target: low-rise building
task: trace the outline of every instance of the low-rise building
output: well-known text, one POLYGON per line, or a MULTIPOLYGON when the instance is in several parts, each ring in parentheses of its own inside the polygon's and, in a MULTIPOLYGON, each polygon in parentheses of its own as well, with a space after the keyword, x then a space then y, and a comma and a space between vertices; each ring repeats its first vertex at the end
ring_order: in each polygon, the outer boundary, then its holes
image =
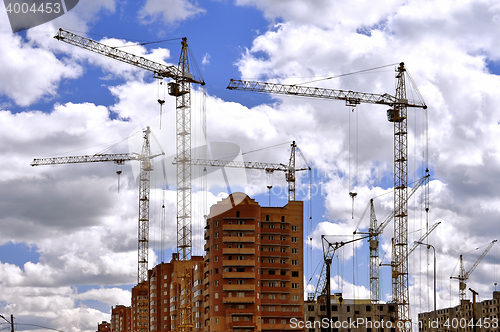
POLYGON ((395 331, 396 327, 395 319, 396 305, 389 303, 372 304, 370 299, 344 299, 341 293, 336 293, 330 296, 331 315, 331 319, 328 319, 327 312, 327 306, 324 295, 316 300, 311 299, 304 304, 305 314, 304 321, 300 322, 292 322, 292 328, 297 325, 304 328, 306 332, 326 332, 331 325, 331 332, 351 331, 362 332, 389 331, 395 331))
POLYGON ((476 303, 476 315, 477 323, 473 322, 473 303, 468 300, 463 301, 462 303, 454 307, 446 308, 418 314, 418 319, 419 331, 455 332, 462 331, 474 331, 474 325, 476 325, 475 331, 480 332, 487 332, 500 331, 500 290, 493 292, 493 299, 481 301, 476 303))

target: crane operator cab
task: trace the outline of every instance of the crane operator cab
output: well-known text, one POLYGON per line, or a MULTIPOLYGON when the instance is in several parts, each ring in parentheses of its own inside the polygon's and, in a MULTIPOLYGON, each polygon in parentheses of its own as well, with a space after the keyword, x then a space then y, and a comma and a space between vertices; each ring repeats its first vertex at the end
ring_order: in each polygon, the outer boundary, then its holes
POLYGON ((401 122, 403 119, 403 117, 400 117, 398 109, 388 109, 387 112, 387 118, 389 122, 401 122))

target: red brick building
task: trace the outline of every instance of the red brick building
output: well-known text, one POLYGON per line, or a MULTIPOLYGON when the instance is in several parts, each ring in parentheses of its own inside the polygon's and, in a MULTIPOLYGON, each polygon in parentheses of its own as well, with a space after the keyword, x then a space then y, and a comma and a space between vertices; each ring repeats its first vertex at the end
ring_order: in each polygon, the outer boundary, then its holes
POLYGON ((213 332, 233 331, 238 332, 259 332, 291 330, 290 321, 292 317, 302 320, 304 316, 303 255, 303 201, 293 201, 282 207, 262 207, 244 193, 234 193, 211 207, 205 230, 204 287, 204 310, 205 330, 213 332))
POLYGON ((102 322, 98 324, 98 327, 97 332, 110 332, 111 323, 110 325, 110 323, 106 321, 102 321, 102 322))
POLYGON ((110 331, 113 332, 131 332, 131 306, 117 305, 112 310, 111 316, 110 331))
POLYGON ((162 263, 149 270, 149 307, 150 331, 175 331, 180 330, 182 324, 192 326, 189 330, 198 331, 202 331, 202 295, 203 257, 199 256, 192 256, 190 261, 186 262, 177 261, 177 254, 173 254, 171 262, 167 263, 162 263), (188 269, 188 278, 183 277, 183 269, 188 269), (181 311, 187 315, 186 319, 182 320, 181 311), (187 279, 189 280, 190 286, 184 284, 187 279), (191 297, 192 302, 186 300, 191 297))

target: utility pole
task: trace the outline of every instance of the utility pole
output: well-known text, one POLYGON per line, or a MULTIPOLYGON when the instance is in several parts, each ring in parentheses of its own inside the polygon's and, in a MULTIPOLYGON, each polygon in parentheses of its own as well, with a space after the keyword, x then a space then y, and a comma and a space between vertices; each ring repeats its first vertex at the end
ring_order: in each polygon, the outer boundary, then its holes
POLYGON ((470 288, 469 289, 473 295, 473 331, 476 332, 477 330, 477 322, 476 305, 476 295, 480 295, 477 292, 470 288))
POLYGON ((9 320, 8 320, 2 315, 0 315, 0 318, 2 318, 6 321, 11 325, 11 332, 14 332, 14 318, 12 314, 11 315, 11 321, 9 322, 9 320))

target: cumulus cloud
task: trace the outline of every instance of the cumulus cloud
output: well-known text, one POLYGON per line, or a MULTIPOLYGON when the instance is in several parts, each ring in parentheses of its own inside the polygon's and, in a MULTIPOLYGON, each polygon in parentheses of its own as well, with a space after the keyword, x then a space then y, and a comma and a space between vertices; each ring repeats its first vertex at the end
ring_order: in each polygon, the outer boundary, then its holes
POLYGON ((158 20, 162 21, 166 24, 173 24, 196 16, 205 12, 205 10, 197 4, 187 0, 170 0, 166 1, 156 0, 148 0, 139 13, 139 17, 143 23, 151 23, 158 20))

